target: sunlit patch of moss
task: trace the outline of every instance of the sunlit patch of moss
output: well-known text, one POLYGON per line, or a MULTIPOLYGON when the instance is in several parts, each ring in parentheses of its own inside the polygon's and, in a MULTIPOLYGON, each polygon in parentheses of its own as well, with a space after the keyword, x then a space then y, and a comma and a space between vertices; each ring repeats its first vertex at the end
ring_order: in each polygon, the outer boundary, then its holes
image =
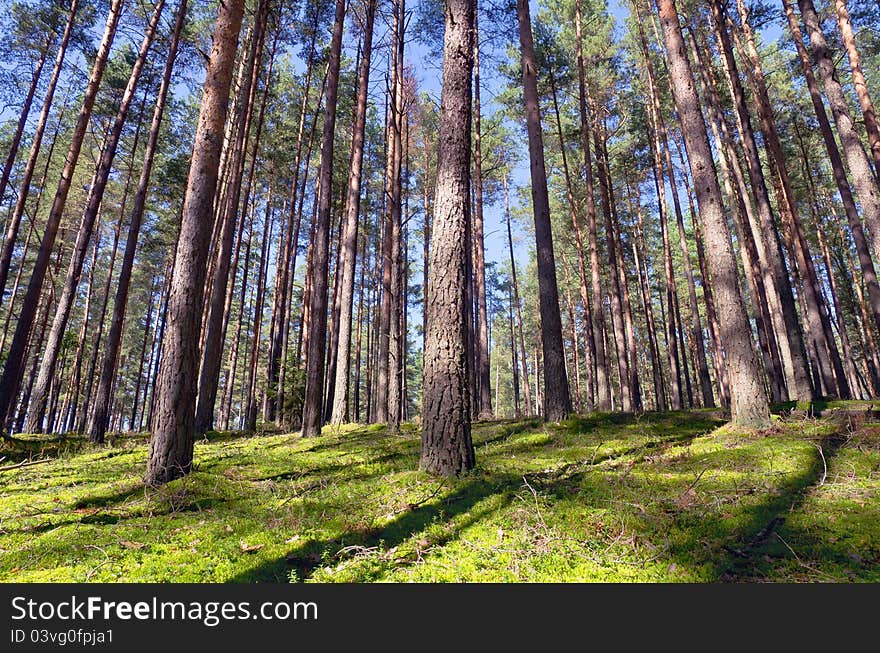
POLYGON ((5 472, 0 479, 0 581, 286 581, 339 582, 404 581, 570 581, 709 582, 723 580, 877 580, 880 471, 880 426, 799 415, 776 421, 772 429, 754 435, 723 426, 715 410, 633 415, 594 413, 551 426, 537 420, 478 422, 473 427, 478 469, 458 479, 434 479, 418 470, 418 426, 409 423, 390 436, 381 425, 326 427, 319 438, 303 439, 296 434, 213 432, 196 444, 195 472, 156 490, 142 486, 147 452, 145 435, 117 438, 112 447, 96 447, 81 439, 32 437, 4 445, 21 460, 51 454, 52 462, 5 472))

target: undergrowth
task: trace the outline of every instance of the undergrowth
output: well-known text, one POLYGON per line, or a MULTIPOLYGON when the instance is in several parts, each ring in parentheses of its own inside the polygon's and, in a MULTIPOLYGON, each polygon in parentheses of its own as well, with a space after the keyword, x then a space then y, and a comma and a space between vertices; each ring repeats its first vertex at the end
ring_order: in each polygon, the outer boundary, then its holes
POLYGON ((811 416, 809 411, 793 412, 766 432, 748 435, 725 426, 711 410, 640 414, 592 414, 551 426, 536 420, 481 422, 473 426, 478 468, 458 480, 438 480, 418 471, 419 433, 411 423, 391 437, 380 426, 325 427, 322 437, 305 440, 295 434, 261 435, 214 433, 196 445, 194 473, 155 490, 143 487, 148 441, 143 437, 118 438, 110 447, 97 447, 80 440, 27 437, 3 446, 4 462, 51 457, 53 461, 0 473, 0 580, 8 582, 157 581, 175 582, 568 581, 708 582, 727 581, 880 581, 880 427, 870 422, 811 416))

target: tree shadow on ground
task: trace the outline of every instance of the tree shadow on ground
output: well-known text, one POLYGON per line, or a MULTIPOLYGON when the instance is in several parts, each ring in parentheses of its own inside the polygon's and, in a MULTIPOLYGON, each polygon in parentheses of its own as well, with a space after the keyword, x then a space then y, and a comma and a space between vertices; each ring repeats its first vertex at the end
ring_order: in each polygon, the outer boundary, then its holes
POLYGON ((740 514, 745 519, 739 519, 735 525, 721 513, 704 511, 699 514, 687 514, 683 511, 675 516, 677 536, 672 539, 668 551, 669 557, 681 565, 699 565, 708 570, 712 580, 724 582, 738 582, 762 579, 773 580, 764 573, 769 569, 765 559, 767 542, 776 540, 778 532, 784 527, 787 515, 801 507, 812 489, 820 480, 827 465, 845 441, 841 434, 835 433, 823 438, 820 443, 823 453, 817 447, 807 468, 787 480, 773 491, 764 493, 761 502, 742 508, 740 514))
MULTIPOLYGON (((350 530, 337 537, 325 539, 312 539, 292 548, 286 555, 241 573, 234 577, 231 582, 251 583, 256 582, 288 582, 292 570, 300 581, 309 580, 317 568, 324 565, 346 547, 367 548, 381 545, 388 548, 396 547, 438 520, 450 521, 459 516, 470 513, 478 503, 492 496, 505 495, 504 504, 508 503, 517 489, 521 486, 521 477, 513 475, 493 475, 489 477, 476 477, 458 482, 448 495, 432 503, 420 506, 410 505, 409 509, 381 527, 350 530)), ((441 546, 453 538, 464 528, 487 515, 481 513, 455 524, 454 531, 441 540, 432 543, 441 546)))

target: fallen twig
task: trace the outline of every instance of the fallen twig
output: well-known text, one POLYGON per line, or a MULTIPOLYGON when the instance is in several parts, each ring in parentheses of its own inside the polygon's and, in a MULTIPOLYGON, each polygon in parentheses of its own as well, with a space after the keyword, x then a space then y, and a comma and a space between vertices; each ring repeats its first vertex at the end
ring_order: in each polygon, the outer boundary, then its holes
POLYGON ((824 484, 827 477, 827 463, 823 451, 822 447, 820 445, 816 445, 822 459, 823 465, 823 473, 821 478, 818 484, 819 487, 824 484))
POLYGON ((441 490, 447 485, 445 479, 431 494, 416 502, 408 504, 408 509, 411 510, 420 506, 426 503, 438 495, 441 490))
POLYGON ((96 573, 98 569, 110 562, 110 558, 106 551, 102 548, 98 546, 94 545, 87 545, 83 548, 90 549, 88 548, 94 549, 101 552, 105 557, 104 561, 103 561, 90 570, 86 575, 85 580, 87 581, 96 573))
POLYGON ((33 461, 25 461, 12 465, 0 467, 0 472, 8 471, 16 469, 21 468, 32 466, 44 463, 54 460, 53 458, 46 458, 33 461))
POLYGON ((709 468, 709 465, 700 471, 697 475, 692 483, 686 488, 684 492, 681 493, 680 497, 682 497, 695 487, 701 478, 709 468))
POLYGON ((522 476, 525 485, 531 493, 533 497, 538 518, 546 536, 549 530, 545 521, 542 513, 540 507, 537 493, 534 489, 528 482, 525 476, 522 476))
POLYGON ((775 535, 786 547, 792 554, 799 565, 808 570, 826 577, 827 578, 833 580, 840 580, 833 576, 804 562, 782 536, 777 532, 775 535))

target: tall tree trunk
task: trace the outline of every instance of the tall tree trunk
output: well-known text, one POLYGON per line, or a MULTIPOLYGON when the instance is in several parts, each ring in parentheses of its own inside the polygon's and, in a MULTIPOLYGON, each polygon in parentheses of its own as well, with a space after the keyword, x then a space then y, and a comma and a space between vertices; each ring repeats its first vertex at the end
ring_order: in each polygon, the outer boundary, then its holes
MULTIPOLYGON (((361 423, 361 395, 362 359, 363 355, 362 340, 365 325, 364 314, 365 310, 364 297, 366 293, 365 282, 366 269, 369 263, 366 234, 361 233, 360 237, 361 243, 361 260, 358 299, 357 326, 357 339, 355 347, 354 377, 353 384, 354 397, 353 406, 353 414, 349 416, 356 423, 361 423)), ((369 331, 367 337, 369 342, 369 331)), ((369 352, 369 343, 367 349, 369 352)))
MULTIPOLYGON (((769 267, 772 274, 773 286, 780 299, 782 323, 777 325, 776 331, 790 396, 799 401, 811 401, 816 393, 810 383, 806 352, 793 295, 778 230, 775 224, 766 183, 746 102, 724 17, 718 0, 711 2, 715 30, 722 56, 721 59, 735 108, 736 121, 746 159, 747 170, 755 201, 769 267)), ((815 331, 816 324, 810 320, 811 338, 821 340, 822 336, 815 331)), ((833 385, 833 379, 829 378, 825 380, 833 385)), ((824 365, 824 369, 830 370, 830 365, 824 365)))
MULTIPOLYGON (((723 405, 729 405, 729 397, 723 360, 723 351, 717 331, 717 320, 708 272, 705 260, 705 253, 702 234, 701 220, 696 207, 692 191, 693 185, 689 179, 685 156, 678 139, 674 139, 684 181, 693 230, 707 319, 707 329, 712 345, 712 361, 718 389, 718 394, 723 405)), ((726 191, 730 189, 726 165, 723 152, 719 158, 726 191)), ((682 222, 679 231, 681 237, 684 226, 682 222)), ((711 384, 708 395, 712 396, 711 384)), ((714 406, 714 402, 703 405, 714 406)), ((683 256, 687 248, 682 249, 683 256)), ((715 126, 712 122, 714 136, 715 126)), ((728 198, 732 195, 728 191, 728 198)), ((696 66, 700 63, 695 60, 696 66)), ((703 349, 703 358, 706 350, 703 349)), ((700 323, 699 328, 703 330, 700 323)))
POLYGON ((519 359, 522 366, 522 385, 526 415, 530 416, 532 412, 532 402, 528 371, 528 358, 526 354, 523 330, 523 322, 518 280, 512 240, 512 233, 509 200, 508 175, 506 169, 502 176, 506 225, 511 269, 513 300, 516 312, 519 352, 519 359))
MULTIPOLYGON (((868 369, 868 373, 874 392, 874 396, 880 395, 880 354, 873 333, 863 292, 859 283, 852 283, 856 295, 855 302, 859 308, 861 316, 861 322, 862 348, 868 369)), ((846 250, 845 258, 848 271, 851 279, 857 279, 856 271, 848 252, 849 248, 843 225, 836 212, 827 191, 825 191, 825 199, 831 211, 841 244, 846 250)))
POLYGON ((167 324, 167 320, 176 255, 176 248, 172 248, 170 260, 167 265, 164 274, 163 288, 160 294, 160 307, 157 319, 157 327, 154 332, 153 342, 151 346, 151 359, 148 374, 148 381, 152 376, 153 384, 147 383, 145 387, 144 406, 146 410, 146 416, 145 423, 148 429, 152 431, 153 419, 156 402, 156 383, 158 379, 164 336, 167 324), (146 390, 152 389, 150 401, 146 401, 146 390))
POLYGON ((673 196, 673 202, 679 239, 679 246, 687 282, 691 316, 691 329, 690 340, 694 347, 697 360, 697 374, 699 375, 702 400, 704 407, 714 407, 714 401, 706 356, 706 350, 695 285, 694 277, 686 235, 682 210, 680 204, 675 172, 668 143, 668 139, 664 137, 662 142, 665 160, 673 196))
MULTIPOLYGON (((29 219, 28 231, 22 251, 21 258, 11 292, 6 312, 2 337, 0 341, 0 352, 5 350, 10 325, 13 314, 15 301, 26 266, 24 265, 30 249, 32 237, 34 237, 37 219, 29 219)), ((32 215, 37 216, 44 196, 49 171, 54 161, 53 157, 59 134, 63 124, 65 111, 67 107, 65 102, 58 114, 58 118, 46 157, 38 187, 39 189, 32 210, 32 215)), ((26 189, 21 189, 19 193, 19 198, 26 189)))
MULTIPOLYGON (((101 222, 99 217, 95 225, 95 236, 88 276, 86 294, 76 351, 74 357, 74 362, 68 385, 69 389, 66 405, 62 410, 62 421, 70 423, 72 428, 76 418, 76 401, 74 397, 78 392, 81 379, 82 358, 90 329, 90 318, 92 302, 94 294, 95 279, 101 246, 101 222)), ((60 430, 64 431, 68 430, 66 426, 62 426, 60 430)), ((113 276, 109 273, 108 278, 113 276)), ((57 379, 53 379, 54 384, 57 379)))
POLYGON ((328 292, 329 256, 329 236, 331 213, 334 131, 335 130, 342 36, 344 26, 345 0, 337 0, 330 52, 325 100, 324 121, 321 145, 321 157, 316 221, 314 239, 314 257, 309 270, 312 281, 308 348, 306 358, 306 382, 301 433, 304 438, 320 435, 323 412, 323 399, 328 292))
MULTIPOLYGON (((606 134, 603 124, 594 124, 593 130, 600 189, 600 199, 605 223, 606 245, 608 252, 608 265, 610 284, 610 302, 619 380, 620 384, 621 408, 625 413, 633 410, 631 379, 627 341, 622 305, 622 293, 617 260, 617 248, 613 233, 612 217, 613 189, 605 144, 606 134)), ((594 117, 598 120, 597 113, 594 109, 594 117)))
POLYGON ((98 322, 94 331, 93 344, 86 375, 86 382, 82 405, 82 409, 77 418, 77 432, 81 433, 85 432, 86 428, 100 347, 103 334, 108 302, 113 279, 113 273, 118 253, 118 246, 130 188, 140 133, 140 129, 144 111, 143 102, 139 114, 138 125, 134 137, 125 185, 114 232, 111 254, 104 285, 101 295, 101 304, 98 316, 98 322))
POLYGON ((819 244, 828 284, 833 307, 837 318, 836 323, 838 333, 840 337, 850 387, 856 394, 858 390, 858 376, 855 365, 855 359, 850 343, 845 320, 843 315, 838 297, 838 287, 833 272, 831 257, 827 242, 827 237, 824 232, 823 222, 819 216, 815 213, 815 206, 811 204, 814 209, 813 219, 816 225, 816 234, 819 244))
POLYGON ((664 335, 666 342, 670 381, 669 405, 672 410, 680 410, 684 402, 682 387, 681 361, 676 334, 674 312, 673 307, 676 301, 676 292, 669 234, 669 222, 665 191, 662 141, 665 136, 665 127, 662 119, 659 92, 643 29, 641 23, 641 15, 636 4, 638 30, 643 59, 644 59, 650 97, 649 114, 649 127, 655 192, 657 197, 663 250, 666 304, 670 309, 670 320, 664 320, 664 335))
POLYGON ((431 474, 446 476, 458 475, 474 467, 475 457, 471 434, 471 405, 468 369, 472 362, 467 356, 466 342, 470 310, 466 303, 467 242, 470 238, 470 167, 474 0, 447 0, 445 4, 445 25, 442 90, 438 146, 438 165, 433 216, 429 271, 429 303, 425 339, 420 467, 431 474))
POLYGON ((473 242, 474 294, 476 313, 475 335, 476 365, 479 392, 477 415, 481 418, 490 418, 493 413, 491 402, 489 348, 484 240, 482 151, 480 81, 480 35, 478 25, 479 4, 475 1, 474 20, 474 81, 473 94, 474 102, 473 191, 475 199, 475 209, 473 223, 473 242))
MULTIPOLYGON (((630 388, 632 410, 639 412, 643 410, 643 404, 640 378, 638 368, 638 354, 635 336, 635 326, 633 318, 631 298, 627 276, 619 225, 621 224, 612 193, 612 236, 615 243, 617 273, 619 282, 628 356, 629 376, 627 380, 630 388)), ((607 149, 603 147, 603 154, 606 158, 606 164, 610 170, 610 163, 607 163, 607 149)))
POLYGON ((760 366, 755 354, 745 307, 740 291, 736 262, 724 213, 721 194, 707 133, 694 84, 694 80, 686 53, 677 11, 673 0, 657 0, 669 64, 673 94, 690 160, 700 211, 706 231, 707 251, 713 286, 717 294, 719 316, 731 390, 731 414, 733 423, 744 428, 761 429, 770 427, 769 405, 762 382, 760 366))
POLYGON ((397 432, 401 421, 402 373, 404 363, 401 358, 401 345, 404 335, 401 329, 401 321, 403 297, 403 282, 401 274, 402 240, 402 217, 403 205, 402 182, 405 99, 404 101, 404 55, 405 5, 404 0, 396 0, 395 37, 396 50, 393 59, 394 70, 393 77, 394 90, 391 114, 393 132, 391 158, 391 194, 389 198, 390 236, 390 293, 387 297, 389 314, 387 424, 389 433, 397 432))
MULTIPOLYGON (((816 340, 823 346, 837 380, 837 394, 848 397, 850 384, 846 380, 843 365, 833 332, 828 305, 824 298, 789 177, 786 161, 778 134, 759 56, 743 0, 738 0, 738 8, 744 33, 746 37, 747 52, 734 29, 733 35, 742 59, 751 61, 749 73, 770 166, 773 173, 772 177, 788 241, 796 262, 796 270, 800 272, 804 304, 806 308, 804 315, 816 340)), ((721 6, 716 11, 720 19, 724 17, 721 6)))
POLYGON ((586 83, 583 50, 581 0, 575 0, 575 18, 576 36, 578 44, 576 54, 578 73, 579 105, 581 128, 581 142, 584 158, 583 169, 586 186, 586 200, 588 219, 589 243, 592 300, 590 312, 592 318, 591 335, 595 356, 597 403, 599 410, 606 411, 611 410, 610 381, 605 345, 605 329, 602 299, 603 295, 598 252, 598 233, 592 168, 590 123, 591 119, 588 112, 588 95, 586 83))
POLYGON ((401 136, 399 128, 398 115, 400 84, 399 74, 401 69, 398 59, 401 28, 400 0, 393 2, 394 19, 392 43, 393 47, 390 56, 391 78, 386 110, 386 152, 385 186, 383 199, 382 254, 382 283, 380 304, 376 410, 376 421, 388 423, 391 419, 391 385, 397 387, 391 363, 396 356, 392 332, 396 331, 395 309, 396 295, 393 288, 395 275, 394 255, 395 241, 395 215, 399 216, 399 195, 396 195, 398 172, 397 164, 398 142, 401 136))
POLYGON ((635 235, 633 239, 632 246, 638 276, 643 307, 646 316, 647 336, 651 361, 655 408, 659 411, 665 411, 667 407, 666 391, 659 354, 659 345, 656 334, 656 328, 650 284, 649 266, 646 259, 644 243, 643 226, 638 182, 633 185, 636 195, 634 205, 634 212, 636 216, 635 235))
POLYGON ((256 376, 262 323, 263 303, 265 284, 267 256, 267 249, 272 236, 271 187, 266 200, 266 210, 260 256, 258 266, 258 274, 256 294, 254 303, 252 343, 251 344, 247 399, 244 414, 244 430, 252 432, 256 430, 257 413, 256 376))
POLYGON ((763 238, 753 210, 749 192, 723 114, 715 76, 709 64, 708 46, 703 42, 705 56, 701 56, 692 29, 689 33, 689 41, 694 60, 699 69, 704 95, 708 99, 712 118, 710 125, 720 155, 719 160, 729 202, 733 207, 734 223, 742 256, 744 271, 756 314, 756 328, 770 386, 771 396, 774 401, 788 400, 788 393, 774 325, 780 321, 779 294, 772 292, 773 284, 771 273, 767 264, 763 238), (736 192, 731 185, 731 177, 736 181, 736 192))
POLYGON ((78 118, 71 136, 71 141, 51 209, 44 228, 43 236, 24 299, 12 342, 8 351, 0 384, 0 420, 5 420, 17 396, 24 369, 26 349, 44 280, 64 209, 100 82, 105 68, 122 9, 122 0, 112 0, 109 11, 102 40, 95 59, 78 118))
MULTIPOLYGON (((231 164, 230 191, 222 211, 222 221, 220 243, 215 261, 213 277, 211 281, 204 331, 204 343, 201 355, 195 423, 196 433, 203 433, 213 427, 214 410, 221 366, 223 343, 231 302, 229 294, 229 273, 233 259, 233 249, 235 230, 239 220, 241 198, 249 199, 254 159, 244 190, 242 184, 260 71, 268 11, 269 0, 260 0, 247 59, 247 74, 240 92, 240 111, 235 129, 236 135, 231 164)), ((259 145, 259 133, 255 133, 255 146, 259 145)))
MULTIPOLYGON (((514 418, 518 419, 522 416, 520 400, 520 388, 519 357, 517 351, 517 345, 516 330, 513 311, 514 301, 513 285, 511 282, 509 300, 508 313, 510 336, 509 344, 511 352, 511 367, 513 398, 514 418)), ((496 383, 496 393, 500 384, 496 383)), ((499 401, 496 398, 496 407, 499 401)))
MULTIPOLYGON (((587 344, 585 367, 587 372, 586 385, 587 412, 593 411, 593 378, 595 353, 595 345, 592 326, 593 321, 587 282, 586 259, 584 254, 583 239, 578 216, 580 210, 574 192, 563 134, 557 95, 555 76, 551 69, 550 74, 550 80, 556 129, 562 161, 569 211, 574 231, 576 249, 578 257, 579 288, 584 312, 585 331, 587 344)), ((579 397, 578 402, 578 412, 581 410, 579 397)))
POLYGON ((101 368, 101 375, 87 430, 92 442, 102 442, 109 423, 109 409, 111 393, 121 341, 136 250, 145 209, 151 175, 161 124, 179 42, 186 14, 187 0, 181 0, 172 34, 162 78, 155 104, 142 165, 130 218, 125 250, 119 276, 107 344, 101 368))
POLYGON ((267 391, 264 409, 264 420, 275 420, 278 416, 278 407, 283 401, 283 387, 278 382, 283 363, 282 348, 286 333, 290 300, 288 290, 292 284, 293 271, 290 261, 295 260, 295 254, 298 242, 300 212, 297 211, 297 203, 299 178, 303 149, 306 116, 313 72, 316 56, 317 27, 319 12, 315 11, 311 32, 302 101, 300 108, 292 179, 289 197, 289 213, 286 226, 280 270, 276 275, 276 285, 274 294, 270 345, 267 368, 267 391))
POLYGON ((556 278, 546 171, 544 161, 543 139, 537 82, 537 72, 528 0, 517 0, 517 12, 522 59, 522 75, 524 91, 526 121, 529 139, 531 186, 534 216, 540 302, 541 329, 544 358, 544 417, 549 421, 561 421, 572 411, 568 380, 565 371, 558 293, 556 278))
POLYGON ((198 346, 213 208, 231 80, 244 8, 244 0, 226 0, 219 9, 207 70, 182 216, 168 303, 168 318, 163 339, 162 363, 155 383, 152 434, 146 480, 151 485, 161 484, 188 473, 192 467, 195 430, 195 407, 199 357, 198 346))
MULTIPOLYGON (((156 278, 152 276, 148 299, 146 321, 144 329, 141 351, 139 359, 139 365, 135 383, 130 421, 130 429, 135 432, 140 432, 141 428, 138 422, 138 409, 143 405, 140 403, 141 386, 146 384, 143 378, 144 367, 147 365, 147 372, 149 376, 149 367, 146 359, 147 347, 150 340, 150 334, 154 312, 153 307, 153 302, 156 291, 156 278)), ((161 285, 159 289, 161 293, 161 285)))

